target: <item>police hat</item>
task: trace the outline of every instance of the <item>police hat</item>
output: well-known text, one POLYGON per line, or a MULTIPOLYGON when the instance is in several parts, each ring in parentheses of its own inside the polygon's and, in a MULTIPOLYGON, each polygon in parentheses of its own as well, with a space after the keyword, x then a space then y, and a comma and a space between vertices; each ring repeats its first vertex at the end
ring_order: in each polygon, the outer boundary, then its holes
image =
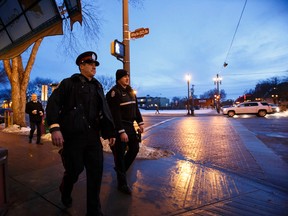
POLYGON ((116 72, 116 81, 117 81, 123 77, 129 74, 128 73, 126 70, 122 69, 118 69, 116 72))
POLYGON ((97 60, 97 55, 96 53, 91 51, 86 51, 88 52, 85 52, 79 55, 76 60, 76 65, 78 65, 78 66, 82 63, 93 63, 93 62, 97 65, 95 66, 99 66, 100 63, 97 60))

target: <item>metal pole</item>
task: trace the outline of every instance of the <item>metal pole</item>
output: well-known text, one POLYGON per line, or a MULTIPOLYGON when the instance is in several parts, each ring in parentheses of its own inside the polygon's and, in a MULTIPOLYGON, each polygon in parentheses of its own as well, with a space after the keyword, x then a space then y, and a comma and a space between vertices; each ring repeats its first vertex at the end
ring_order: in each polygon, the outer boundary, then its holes
POLYGON ((218 73, 216 77, 217 89, 217 95, 219 95, 219 75, 218 73))
POLYGON ((194 115, 194 86, 193 84, 191 90, 192 102, 191 115, 194 115))
POLYGON ((188 109, 187 115, 190 115, 190 108, 189 99, 190 99, 189 96, 190 98, 189 91, 189 87, 190 83, 189 85, 189 79, 187 80, 188 88, 188 93, 187 106, 187 111, 188 109))
POLYGON ((123 69, 127 71, 130 76, 130 81, 128 82, 131 82, 130 63, 130 53, 129 28, 129 21, 128 4, 128 0, 123 0, 123 36, 123 42, 125 49, 125 53, 123 61, 123 69))
POLYGON ((216 77, 217 91, 217 96, 216 100, 217 98, 216 104, 217 102, 216 107, 217 105, 216 109, 217 107, 217 112, 220 113, 220 96, 219 83, 221 83, 221 81, 219 77, 219 75, 218 73, 216 77))

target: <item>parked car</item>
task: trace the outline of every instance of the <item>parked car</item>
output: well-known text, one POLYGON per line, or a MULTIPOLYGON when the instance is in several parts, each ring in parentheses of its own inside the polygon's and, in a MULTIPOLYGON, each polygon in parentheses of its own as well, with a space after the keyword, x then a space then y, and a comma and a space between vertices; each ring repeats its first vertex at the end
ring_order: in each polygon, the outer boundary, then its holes
POLYGON ((260 117, 264 117, 267 114, 269 114, 273 112, 271 106, 266 102, 243 102, 245 103, 241 103, 236 106, 232 107, 223 108, 223 113, 224 115, 228 115, 228 117, 233 117, 234 115, 249 114, 255 114, 260 117))
POLYGON ((278 105, 269 103, 269 105, 272 109, 272 112, 275 113, 280 112, 280 109, 278 105))

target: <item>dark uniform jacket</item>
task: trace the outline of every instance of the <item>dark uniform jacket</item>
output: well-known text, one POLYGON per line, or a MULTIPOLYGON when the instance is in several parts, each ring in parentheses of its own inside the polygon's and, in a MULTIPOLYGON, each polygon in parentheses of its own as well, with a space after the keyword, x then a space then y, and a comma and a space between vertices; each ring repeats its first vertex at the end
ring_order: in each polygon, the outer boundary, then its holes
POLYGON ((40 115, 40 111, 42 111, 44 115, 44 110, 41 103, 39 101, 35 102, 31 101, 27 103, 25 109, 25 111, 28 115, 29 113, 29 118, 30 122, 41 122, 42 120, 42 116, 40 115), (37 114, 33 114, 32 112, 33 110, 37 110, 37 114))
POLYGON ((90 81, 81 74, 75 74, 68 78, 64 79, 54 91, 49 98, 46 110, 46 119, 50 129, 50 133, 56 130, 61 130, 64 136, 68 133, 70 136, 77 135, 81 135, 90 128, 93 128, 100 131, 100 135, 105 139, 115 137, 115 130, 113 120, 103 92, 102 85, 94 78, 90 81))
POLYGON ((135 120, 138 124, 139 125, 144 125, 143 120, 141 114, 139 110, 136 96, 133 91, 133 89, 129 86, 127 86, 125 90, 120 84, 116 84, 106 95, 107 101, 109 105, 114 121, 117 133, 121 133, 125 132, 125 130, 127 123, 131 125, 135 120))

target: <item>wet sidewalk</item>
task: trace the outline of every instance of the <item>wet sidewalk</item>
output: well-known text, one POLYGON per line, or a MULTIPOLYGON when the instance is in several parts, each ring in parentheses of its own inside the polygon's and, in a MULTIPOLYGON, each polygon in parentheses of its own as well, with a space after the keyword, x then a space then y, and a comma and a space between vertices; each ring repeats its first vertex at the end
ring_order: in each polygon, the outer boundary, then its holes
MULTIPOLYGON (((113 169, 113 159, 111 153, 105 153, 104 172, 101 197, 103 212, 108 216, 142 216, 179 215, 183 216, 196 215, 287 215, 288 209, 288 165, 269 149, 249 131, 236 122, 231 121, 234 133, 239 134, 245 149, 241 154, 245 158, 246 154, 252 155, 262 176, 266 176, 264 180, 229 170, 173 156, 163 158, 155 160, 147 160, 137 159, 127 174, 130 183, 133 189, 133 196, 128 196, 117 191, 116 186, 115 173, 113 169)), ((8 181, 9 201, 7 205, 6 216, 33 216, 37 215, 50 216, 61 215, 84 216, 86 208, 86 186, 85 173, 83 172, 73 190, 73 206, 66 210, 60 201, 60 193, 58 189, 63 173, 63 168, 58 153, 58 149, 48 142, 43 145, 29 144, 26 136, 11 134, 0 132, 0 147, 8 149, 8 181)), ((161 130, 160 136, 165 140, 168 136, 169 131, 161 130)), ((248 160, 242 162, 251 167, 256 166, 248 160)), ((200 124, 202 120, 200 116, 192 120, 200 124)), ((208 138, 213 139, 213 130, 209 134, 205 134, 208 138)), ((148 137, 152 129, 146 133, 148 137)))

